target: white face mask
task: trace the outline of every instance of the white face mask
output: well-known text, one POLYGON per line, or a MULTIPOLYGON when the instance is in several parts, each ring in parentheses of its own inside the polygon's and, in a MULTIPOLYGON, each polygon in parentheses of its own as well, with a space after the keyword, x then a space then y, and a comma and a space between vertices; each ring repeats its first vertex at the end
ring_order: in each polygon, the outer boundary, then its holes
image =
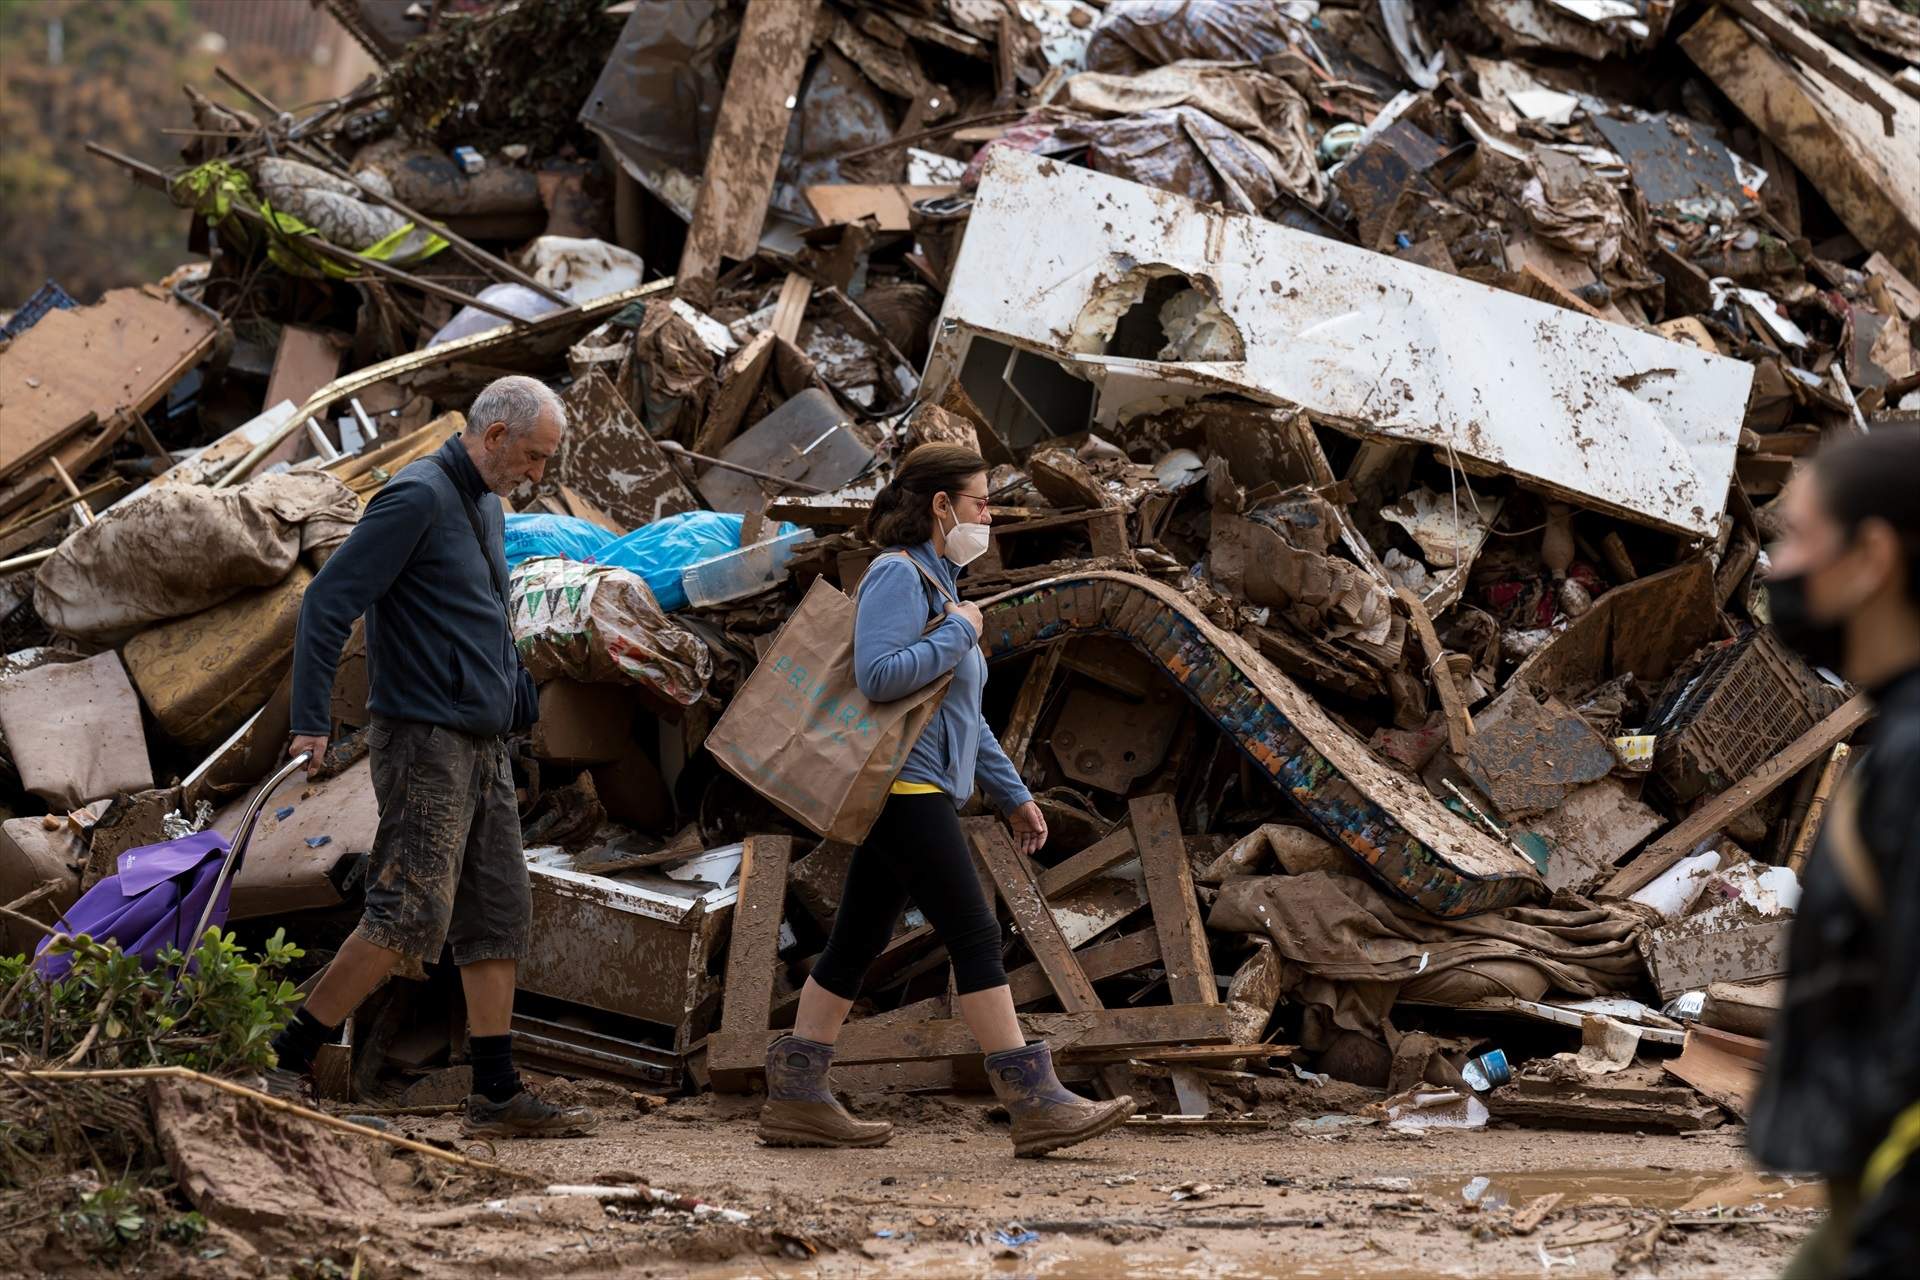
POLYGON ((957 566, 963 567, 978 559, 986 552, 989 544, 989 526, 985 524, 957 522, 957 515, 956 522, 952 529, 945 534, 943 556, 957 566))

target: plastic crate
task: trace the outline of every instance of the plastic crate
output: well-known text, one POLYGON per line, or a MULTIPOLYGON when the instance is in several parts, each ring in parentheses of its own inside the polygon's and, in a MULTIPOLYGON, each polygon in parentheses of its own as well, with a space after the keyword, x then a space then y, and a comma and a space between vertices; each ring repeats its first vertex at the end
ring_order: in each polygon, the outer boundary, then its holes
POLYGON ((1826 683, 1766 626, 1715 647, 1673 675, 1663 689, 1644 731, 1658 736, 1653 769, 1666 789, 1680 802, 1725 789, 1773 756, 1838 706, 1845 692, 1826 683))

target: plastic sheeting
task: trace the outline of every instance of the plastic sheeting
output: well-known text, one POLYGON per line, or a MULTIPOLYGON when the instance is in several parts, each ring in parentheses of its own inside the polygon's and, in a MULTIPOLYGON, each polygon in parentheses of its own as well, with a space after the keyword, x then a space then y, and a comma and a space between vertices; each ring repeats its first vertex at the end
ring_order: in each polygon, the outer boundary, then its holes
MULTIPOLYGON (((738 549, 743 516, 697 510, 653 522, 619 537, 588 521, 569 516, 512 514, 506 518, 506 559, 515 566, 536 557, 549 556, 622 568, 642 577, 662 611, 675 612, 689 604, 681 579, 688 566, 738 549)), ((764 535, 768 538, 799 532, 799 526, 784 523, 764 535)))

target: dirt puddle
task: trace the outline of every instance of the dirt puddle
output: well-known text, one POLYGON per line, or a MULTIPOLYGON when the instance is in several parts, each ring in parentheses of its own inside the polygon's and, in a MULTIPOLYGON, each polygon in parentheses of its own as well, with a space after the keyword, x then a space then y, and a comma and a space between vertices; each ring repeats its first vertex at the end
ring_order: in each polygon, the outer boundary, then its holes
POLYGON ((1621 1201, 1634 1207, 1692 1212, 1753 1207, 1814 1209, 1824 1207, 1823 1187, 1817 1180, 1787 1178, 1754 1171, 1712 1171, 1657 1169, 1573 1169, 1502 1172, 1470 1177, 1450 1175, 1422 1180, 1415 1188, 1435 1204, 1475 1203, 1486 1209, 1522 1205, 1542 1195, 1562 1193, 1564 1207, 1621 1201))

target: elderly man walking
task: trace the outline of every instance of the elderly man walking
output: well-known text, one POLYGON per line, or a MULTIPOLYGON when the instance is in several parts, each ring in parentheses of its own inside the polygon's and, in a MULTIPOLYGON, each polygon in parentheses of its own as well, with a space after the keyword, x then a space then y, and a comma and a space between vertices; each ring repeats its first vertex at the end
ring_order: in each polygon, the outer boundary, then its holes
POLYGON ((486 1136, 560 1136, 587 1130, 587 1112, 552 1106, 524 1089, 512 1063, 510 1026, 517 968, 527 943, 531 897, 504 734, 530 725, 537 709, 513 643, 508 617, 501 495, 542 475, 565 433, 564 408, 551 390, 532 378, 513 376, 494 381, 474 400, 465 431, 434 454, 407 465, 377 493, 351 535, 309 585, 300 615, 291 694, 292 755, 311 751, 317 765, 328 743, 332 681, 352 622, 364 614, 369 673, 368 738, 379 817, 361 920, 274 1046, 283 1070, 305 1074, 343 1021, 392 971, 417 978, 450 940, 467 1002, 473 1082, 463 1129, 486 1136))

